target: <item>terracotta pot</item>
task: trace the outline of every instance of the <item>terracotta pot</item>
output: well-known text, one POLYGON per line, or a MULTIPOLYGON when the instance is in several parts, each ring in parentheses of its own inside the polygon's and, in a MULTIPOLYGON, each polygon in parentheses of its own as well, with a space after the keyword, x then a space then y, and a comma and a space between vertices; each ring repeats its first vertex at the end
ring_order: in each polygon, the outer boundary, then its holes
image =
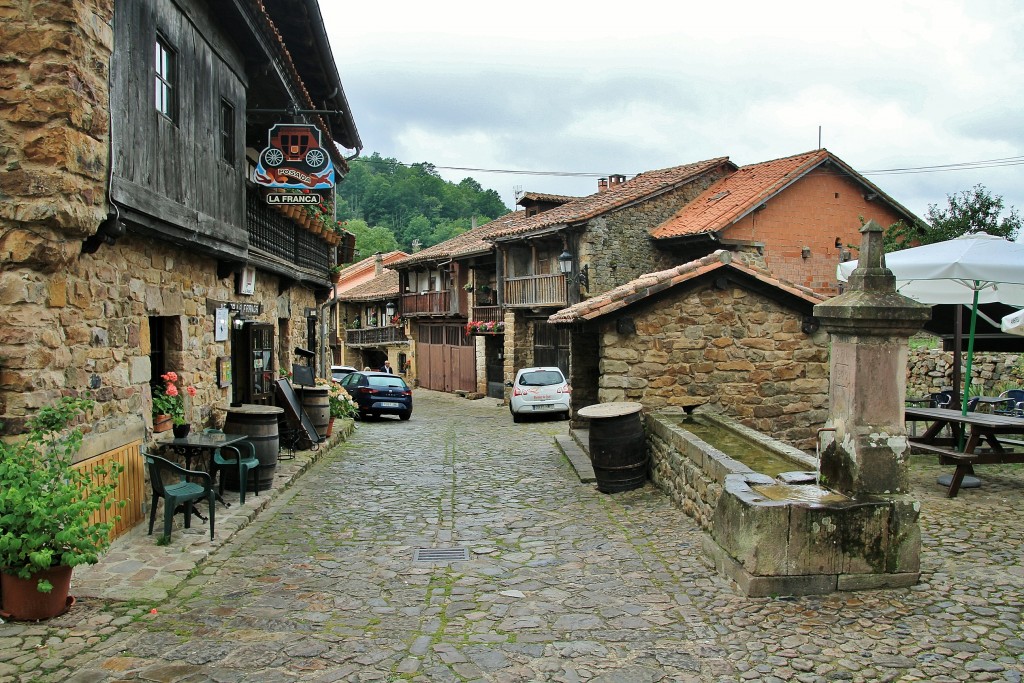
POLYGON ((16 576, 0 572, 0 598, 2 598, 2 612, 7 619, 36 621, 56 617, 68 610, 75 601, 69 595, 72 567, 57 566, 35 574, 29 579, 22 579, 16 576), (50 593, 41 593, 36 589, 39 578, 46 578, 53 586, 50 593))
POLYGON ((173 424, 173 420, 171 416, 166 414, 159 414, 154 416, 154 432, 164 432, 170 429, 173 424))
POLYGON ((186 423, 181 425, 173 425, 172 429, 175 438, 183 438, 187 436, 190 432, 191 427, 190 423, 186 423))

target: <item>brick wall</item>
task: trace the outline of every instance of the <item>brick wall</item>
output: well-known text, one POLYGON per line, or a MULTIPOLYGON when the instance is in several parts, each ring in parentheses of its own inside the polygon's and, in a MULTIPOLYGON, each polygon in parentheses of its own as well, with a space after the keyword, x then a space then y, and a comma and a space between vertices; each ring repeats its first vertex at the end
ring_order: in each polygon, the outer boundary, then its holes
MULTIPOLYGON (((823 294, 838 294, 835 269, 840 261, 840 251, 850 245, 859 245, 861 241, 859 216, 865 220, 873 219, 885 228, 897 221, 900 217, 880 201, 866 201, 864 188, 840 175, 833 165, 815 170, 793 184, 777 196, 768 200, 764 209, 753 213, 723 232, 723 238, 759 241, 765 244, 765 257, 768 267, 774 276, 812 289, 823 294), (809 256, 804 258, 802 249, 809 246, 809 256)), ((854 250, 851 258, 858 258, 854 250)))

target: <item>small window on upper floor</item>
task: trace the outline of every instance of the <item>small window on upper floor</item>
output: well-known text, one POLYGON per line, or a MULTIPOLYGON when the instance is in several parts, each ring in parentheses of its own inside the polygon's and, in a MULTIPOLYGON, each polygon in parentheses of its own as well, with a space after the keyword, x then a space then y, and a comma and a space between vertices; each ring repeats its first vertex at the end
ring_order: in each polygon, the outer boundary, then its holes
POLYGON ((155 90, 155 107, 158 112, 172 121, 177 121, 177 54, 163 37, 158 35, 155 42, 154 82, 155 90))
POLYGON ((225 100, 221 100, 221 128, 220 133, 222 148, 222 157, 224 161, 233 166, 235 161, 235 110, 231 103, 225 100))

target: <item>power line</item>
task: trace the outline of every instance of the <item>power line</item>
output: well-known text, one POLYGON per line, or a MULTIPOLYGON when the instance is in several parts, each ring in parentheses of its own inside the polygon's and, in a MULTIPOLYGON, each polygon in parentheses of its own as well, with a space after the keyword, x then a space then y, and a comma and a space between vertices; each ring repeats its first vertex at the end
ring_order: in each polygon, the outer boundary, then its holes
MULTIPOLYGON (((901 175, 995 168, 1024 165, 1024 156, 1016 156, 996 159, 914 167, 899 167, 857 171, 862 175, 901 175)), ((607 177, 610 173, 559 171, 542 171, 448 166, 420 163, 408 163, 382 159, 376 160, 361 158, 353 161, 370 164, 397 165, 406 167, 429 166, 434 169, 481 173, 489 173, 538 176, 599 178, 607 177)))

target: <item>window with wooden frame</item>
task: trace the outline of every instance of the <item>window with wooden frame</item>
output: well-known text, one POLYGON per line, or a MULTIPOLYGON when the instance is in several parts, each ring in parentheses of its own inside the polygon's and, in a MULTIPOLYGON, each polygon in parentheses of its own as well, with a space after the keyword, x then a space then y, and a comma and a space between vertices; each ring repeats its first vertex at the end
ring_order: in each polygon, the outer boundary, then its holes
POLYGON ((220 133, 222 148, 222 159, 228 164, 233 166, 235 161, 235 108, 229 101, 221 99, 221 126, 220 133))
POLYGON ((158 35, 155 42, 154 80, 155 92, 155 107, 158 112, 172 121, 177 121, 177 55, 166 39, 158 35))

